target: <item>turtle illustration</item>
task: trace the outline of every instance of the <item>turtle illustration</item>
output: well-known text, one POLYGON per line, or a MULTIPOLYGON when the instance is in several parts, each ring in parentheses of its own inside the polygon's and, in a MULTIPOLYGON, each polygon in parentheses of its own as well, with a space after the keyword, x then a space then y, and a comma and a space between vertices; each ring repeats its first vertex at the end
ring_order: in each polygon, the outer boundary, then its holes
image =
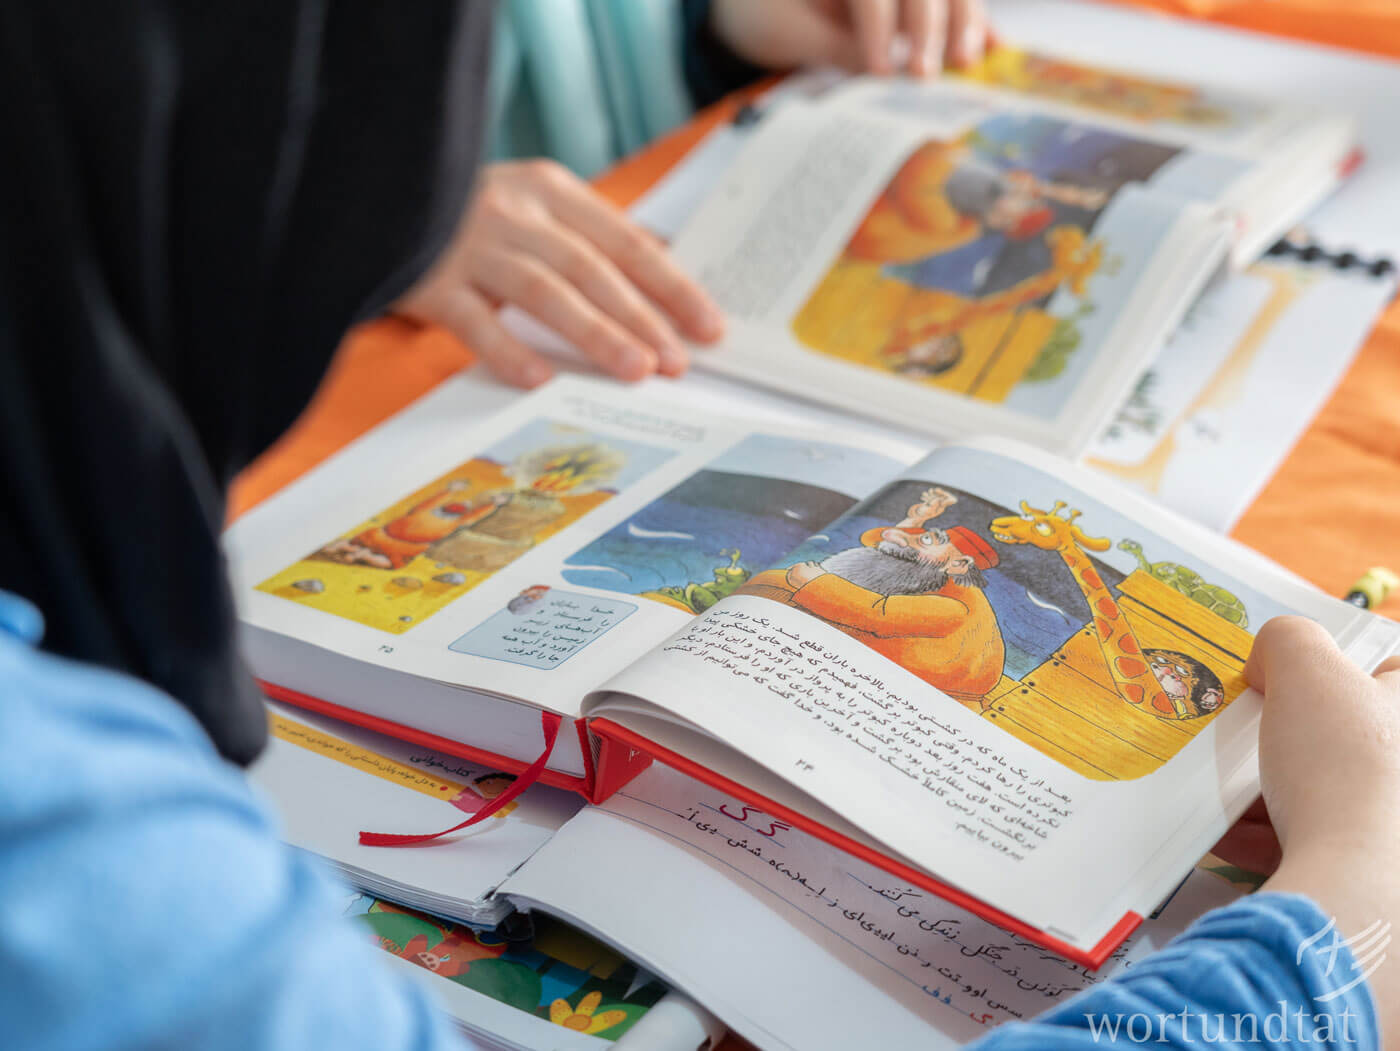
POLYGON ((729 559, 729 564, 717 567, 713 571, 713 580, 708 582, 692 582, 680 587, 668 586, 657 589, 658 594, 697 613, 703 612, 747 581, 752 573, 738 564, 742 554, 738 548, 721 550, 720 556, 729 559))
POLYGON ((1135 556, 1142 570, 1225 620, 1244 628, 1248 626, 1248 617, 1245 605, 1235 594, 1219 586, 1206 583, 1195 571, 1176 563, 1166 562, 1148 563, 1139 542, 1131 539, 1122 539, 1117 548, 1135 556))

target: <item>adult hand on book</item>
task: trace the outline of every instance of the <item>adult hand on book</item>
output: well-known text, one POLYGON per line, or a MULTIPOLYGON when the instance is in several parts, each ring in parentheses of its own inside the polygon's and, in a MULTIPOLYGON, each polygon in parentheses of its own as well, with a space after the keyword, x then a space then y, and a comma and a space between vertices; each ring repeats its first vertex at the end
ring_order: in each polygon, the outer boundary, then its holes
POLYGON ((938 74, 944 66, 963 66, 979 60, 991 42, 992 35, 982 0, 763 0, 714 0, 711 15, 714 32, 736 53, 757 64, 776 69, 829 63, 855 70, 882 74, 895 72, 894 39, 901 34, 909 41, 907 65, 900 67, 917 76, 938 74))
POLYGON ((531 388, 549 379, 554 371, 543 357, 510 334, 497 318, 498 307, 509 304, 520 308, 570 342, 606 372, 624 380, 635 381, 657 372, 674 376, 684 372, 689 358, 680 337, 709 343, 723 334, 723 316, 704 291, 677 266, 662 244, 565 168, 546 159, 492 164, 483 169, 470 206, 449 246, 430 270, 394 307, 402 314, 448 327, 506 382, 531 388))

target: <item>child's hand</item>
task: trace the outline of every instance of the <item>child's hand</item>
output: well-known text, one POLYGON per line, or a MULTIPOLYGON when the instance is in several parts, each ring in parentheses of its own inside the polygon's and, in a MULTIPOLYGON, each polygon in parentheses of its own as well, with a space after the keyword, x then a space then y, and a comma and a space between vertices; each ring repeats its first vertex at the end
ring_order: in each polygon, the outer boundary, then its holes
POLYGON ((709 342, 721 336, 723 316, 700 287, 681 271, 662 245, 565 168, 549 161, 535 160, 485 166, 462 225, 436 264, 395 306, 401 313, 448 327, 501 378, 520 387, 535 387, 553 374, 545 359, 509 334, 497 319, 497 307, 512 303, 571 342, 605 371, 625 380, 637 380, 656 372, 676 376, 685 370, 688 356, 679 336, 709 342))
POLYGON ((1370 677, 1348 661, 1322 627, 1302 617, 1279 617, 1265 625, 1257 637, 1245 672, 1251 684, 1266 695, 1261 727, 1260 758, 1263 799, 1287 861, 1298 855, 1388 849, 1392 857, 1400 857, 1400 693, 1400 658, 1390 658, 1370 677))
MULTIPOLYGON (((1385 1033, 1400 1033, 1400 962, 1384 958, 1391 923, 1400 922, 1400 730, 1400 659, 1390 658, 1370 677, 1353 665, 1318 624, 1300 617, 1281 617, 1267 623, 1257 636, 1246 670, 1250 683, 1266 695, 1259 742, 1263 798, 1282 847, 1282 862, 1264 890, 1305 894, 1333 919, 1342 939, 1352 939, 1359 968, 1364 960, 1385 1033)), ((1357 976, 1342 975, 1339 985, 1357 976)))
POLYGON ((767 68, 783 69, 807 65, 834 64, 855 70, 882 73, 894 72, 891 47, 897 33, 909 40, 908 72, 918 76, 933 75, 946 66, 963 66, 979 60, 992 40, 982 0, 735 0, 714 0, 711 16, 715 33, 737 54, 767 68))

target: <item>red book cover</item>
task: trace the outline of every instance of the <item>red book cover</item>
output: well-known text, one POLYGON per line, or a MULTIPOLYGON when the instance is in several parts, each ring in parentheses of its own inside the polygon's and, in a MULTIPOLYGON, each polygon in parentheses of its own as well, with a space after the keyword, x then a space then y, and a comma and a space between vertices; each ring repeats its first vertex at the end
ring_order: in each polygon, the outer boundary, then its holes
MULTIPOLYGON (((535 760, 512 757, 471 746, 462 742, 422 731, 260 680, 259 686, 267 697, 376 732, 489 767, 500 772, 518 775, 524 774, 535 760)), ((585 775, 581 777, 545 768, 537 777, 538 783, 575 792, 591 799, 594 780, 593 760, 587 731, 582 721, 564 720, 562 732, 575 734, 579 740, 585 764, 585 775)), ((644 765, 628 776, 634 776, 644 765)))

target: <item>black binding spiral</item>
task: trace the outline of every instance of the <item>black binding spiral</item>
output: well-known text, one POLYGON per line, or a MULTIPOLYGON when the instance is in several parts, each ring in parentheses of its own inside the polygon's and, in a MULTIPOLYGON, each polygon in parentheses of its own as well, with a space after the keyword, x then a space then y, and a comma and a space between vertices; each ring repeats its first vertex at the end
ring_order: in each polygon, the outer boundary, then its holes
POLYGON ((1387 258, 1366 259, 1349 250, 1334 254, 1315 242, 1297 242, 1284 239, 1275 243, 1267 252, 1268 257, 1292 257, 1309 264, 1320 263, 1331 266, 1340 271, 1353 271, 1379 278, 1391 277, 1396 271, 1396 264, 1387 258))

